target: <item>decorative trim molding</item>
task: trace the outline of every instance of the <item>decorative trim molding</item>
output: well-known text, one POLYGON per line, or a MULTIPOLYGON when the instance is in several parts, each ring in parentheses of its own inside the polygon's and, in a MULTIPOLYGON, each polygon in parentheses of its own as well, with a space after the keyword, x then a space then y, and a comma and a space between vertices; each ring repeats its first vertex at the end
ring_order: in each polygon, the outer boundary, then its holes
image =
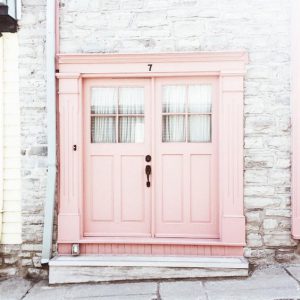
POLYGON ((248 61, 248 57, 247 53, 243 51, 237 52, 205 52, 183 53, 144 54, 58 54, 59 72, 58 76, 68 76, 64 73, 71 73, 75 75, 76 73, 87 74, 108 74, 111 76, 147 76, 151 77, 166 76, 167 73, 174 74, 182 73, 186 74, 199 73, 203 72, 207 73, 216 72, 228 75, 239 76, 245 74, 245 65, 248 61))
POLYGON ((205 62, 236 61, 240 61, 246 63, 248 62, 248 55, 246 51, 239 51, 235 52, 196 52, 174 53, 164 53, 150 54, 146 53, 128 54, 57 54, 59 64, 72 64, 76 63, 83 64, 87 63, 91 64, 95 64, 118 63, 126 63, 149 62, 147 63, 156 62, 160 62, 164 63, 171 62, 205 62))

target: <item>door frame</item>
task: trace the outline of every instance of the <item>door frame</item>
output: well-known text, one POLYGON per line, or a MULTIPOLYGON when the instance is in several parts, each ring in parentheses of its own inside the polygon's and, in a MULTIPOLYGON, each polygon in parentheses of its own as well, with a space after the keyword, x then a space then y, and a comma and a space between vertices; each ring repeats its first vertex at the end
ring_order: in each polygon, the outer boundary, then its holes
MULTIPOLYGON (((142 54, 58 54, 59 72, 57 76, 59 83, 58 97, 59 105, 59 150, 60 154, 59 167, 59 202, 58 225, 58 243, 91 243, 112 242, 110 239, 83 237, 82 215, 83 193, 83 100, 83 82, 85 78, 144 78, 191 76, 218 76, 219 82, 219 186, 220 239, 208 240, 180 241, 184 244, 192 243, 197 244, 239 246, 245 245, 245 218, 243 214, 243 98, 245 66, 248 61, 248 56, 245 51, 238 52, 212 52, 190 53, 142 54), (71 165, 74 172, 66 172, 71 165), (76 144, 76 152, 72 149, 76 144)), ((171 239, 167 238, 157 239, 118 239, 113 242, 135 243, 179 243, 171 239)), ((152 98, 154 91, 154 80, 152 80, 152 98)))

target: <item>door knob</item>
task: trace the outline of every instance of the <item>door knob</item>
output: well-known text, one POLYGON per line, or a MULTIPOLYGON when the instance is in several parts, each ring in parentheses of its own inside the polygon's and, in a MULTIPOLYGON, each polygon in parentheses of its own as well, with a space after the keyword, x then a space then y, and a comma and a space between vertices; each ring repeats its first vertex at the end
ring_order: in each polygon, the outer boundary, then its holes
POLYGON ((146 165, 145 170, 146 176, 147 174, 147 179, 146 186, 149 187, 150 187, 150 179, 149 179, 151 172, 151 166, 150 165, 146 165))
POLYGON ((150 155, 146 155, 145 160, 146 162, 150 162, 151 160, 151 156, 150 155))

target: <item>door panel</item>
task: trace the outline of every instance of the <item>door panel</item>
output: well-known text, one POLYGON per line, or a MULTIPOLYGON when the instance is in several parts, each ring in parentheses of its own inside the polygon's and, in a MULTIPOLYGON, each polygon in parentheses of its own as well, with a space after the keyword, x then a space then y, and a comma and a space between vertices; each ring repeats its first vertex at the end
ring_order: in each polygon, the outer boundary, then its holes
POLYGON ((144 156, 122 156, 121 161, 121 181, 122 179, 121 188, 121 203, 122 221, 137 221, 141 222, 144 220, 145 212, 145 207, 144 203, 145 199, 145 182, 144 175, 145 161, 144 156))
POLYGON ((84 159, 84 236, 150 236, 150 211, 151 189, 146 187, 145 163, 145 156, 151 153, 150 116, 150 81, 142 79, 105 79, 101 80, 92 79, 84 81, 85 109, 84 115, 85 119, 84 136, 85 140, 84 159))
POLYGON ((91 156, 90 160, 91 162, 91 177, 90 175, 91 183, 91 202, 92 221, 112 221, 114 218, 114 209, 113 205, 114 189, 113 166, 113 156, 91 156), (98 197, 99 194, 102 197, 98 197), (98 183, 101 182, 101 184, 98 183))
POLYGON ((163 178, 162 187, 162 197, 163 201, 162 212, 162 217, 163 222, 182 222, 183 218, 183 159, 182 155, 162 155, 162 180, 163 178))
POLYGON ((190 212, 191 216, 190 218, 191 222, 199 223, 204 222, 211 222, 211 192, 211 155, 190 155, 190 167, 191 165, 190 174, 190 193, 191 207, 190 212), (207 170, 206 174, 198 171, 200 170, 207 170))
POLYGON ((213 78, 165 78, 156 80, 156 92, 155 113, 156 117, 155 152, 156 163, 155 168, 156 187, 155 200, 156 212, 155 237, 215 238, 219 236, 218 220, 219 214, 217 202, 218 188, 217 165, 217 142, 218 138, 217 121, 217 80, 213 78))

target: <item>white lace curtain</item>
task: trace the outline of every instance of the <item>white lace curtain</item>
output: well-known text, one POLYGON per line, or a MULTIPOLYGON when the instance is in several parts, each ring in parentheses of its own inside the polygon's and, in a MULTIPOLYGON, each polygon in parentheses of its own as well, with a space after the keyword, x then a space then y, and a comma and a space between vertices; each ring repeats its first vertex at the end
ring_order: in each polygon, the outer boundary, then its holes
MULTIPOLYGON (((185 142, 185 115, 163 115, 163 142, 185 142)), ((165 86, 163 93, 163 113, 185 113, 185 94, 186 96, 185 86, 177 86, 165 86)))
POLYGON ((186 142, 186 117, 188 118, 187 123, 187 140, 190 142, 210 142, 211 138, 211 86, 207 85, 192 85, 188 86, 182 85, 171 85, 167 86, 164 86, 163 93, 163 113, 167 113, 167 115, 163 115, 163 126, 162 130, 163 142, 186 142))
MULTIPOLYGON (((144 89, 139 87, 124 87, 120 88, 108 87, 98 87, 92 89, 91 110, 92 116, 91 125, 92 143, 140 143, 144 141, 144 89), (116 127, 118 123, 118 138, 116 135, 116 127)), ((162 133, 164 142, 204 142, 211 142, 211 113, 212 105, 211 92, 211 85, 170 85, 163 88, 163 124, 162 133)))
POLYGON ((131 115, 129 116, 119 117, 119 142, 124 143, 139 143, 143 142, 144 138, 144 116, 131 116, 136 114, 140 115, 144 114, 144 88, 137 88, 129 87, 127 88, 120 88, 119 107, 119 114, 131 115))
POLYGON ((211 142, 211 123, 212 101, 212 96, 211 98, 212 91, 210 85, 190 85, 188 88, 188 112, 193 113, 203 113, 201 114, 197 114, 189 115, 189 142, 211 142))
POLYGON ((116 130, 117 116, 118 118, 118 142, 123 143, 138 143, 143 142, 144 136, 144 92, 143 88, 118 88, 102 87, 92 88, 91 110, 92 116, 91 125, 92 143, 113 143, 117 142, 116 137, 116 130), (117 114, 117 108, 118 110, 118 117, 117 114))

